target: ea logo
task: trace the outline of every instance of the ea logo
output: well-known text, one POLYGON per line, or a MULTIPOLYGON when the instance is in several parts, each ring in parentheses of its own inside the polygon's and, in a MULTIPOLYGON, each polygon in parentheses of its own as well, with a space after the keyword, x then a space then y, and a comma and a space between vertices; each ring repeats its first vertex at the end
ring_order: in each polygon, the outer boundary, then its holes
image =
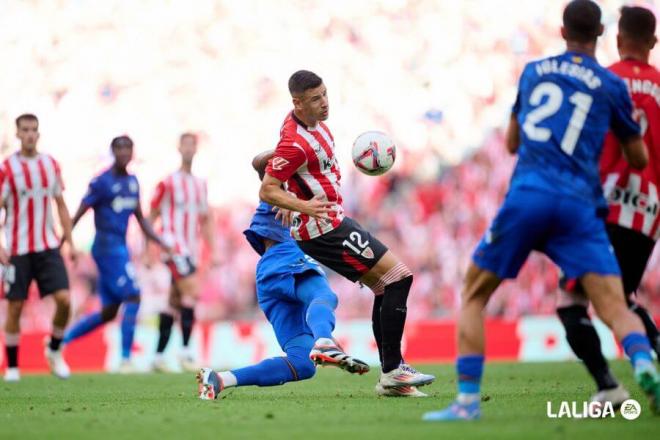
POLYGON ((632 399, 628 399, 621 404, 620 411, 622 417, 628 420, 634 420, 638 418, 641 414, 641 406, 636 400, 632 399))

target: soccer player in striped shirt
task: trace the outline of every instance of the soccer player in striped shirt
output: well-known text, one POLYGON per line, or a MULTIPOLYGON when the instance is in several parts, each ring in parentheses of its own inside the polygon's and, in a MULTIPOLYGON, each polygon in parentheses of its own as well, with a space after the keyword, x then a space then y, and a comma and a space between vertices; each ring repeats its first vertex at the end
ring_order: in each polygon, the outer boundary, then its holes
POLYGON ((217 265, 219 260, 213 234, 213 221, 208 206, 206 181, 192 174, 193 160, 197 151, 198 139, 196 134, 187 132, 180 136, 178 149, 181 156, 181 167, 158 184, 151 204, 150 219, 153 223, 160 217, 160 231, 165 240, 173 246, 173 253, 167 257, 166 263, 171 273, 171 285, 169 295, 169 308, 159 315, 159 336, 155 360, 153 366, 156 371, 168 371, 163 355, 169 340, 175 317, 179 316, 182 335, 183 349, 179 357, 182 368, 187 371, 196 371, 198 367, 189 346, 190 339, 194 324, 194 308, 200 293, 200 286, 196 270, 198 253, 198 236, 200 232, 211 252, 211 266, 217 265))
MULTIPOLYGON (((197 376, 200 398, 204 400, 216 399, 225 388, 249 386, 275 386, 289 382, 310 379, 315 373, 315 365, 312 359, 318 357, 325 364, 338 367, 350 373, 364 374, 369 371, 368 365, 336 348, 332 333, 335 327, 335 309, 337 305, 337 297, 330 287, 324 272, 317 262, 305 255, 291 237, 288 228, 282 225, 271 205, 261 201, 252 218, 250 226, 244 233, 247 240, 260 257, 256 270, 256 291, 259 306, 272 326, 279 345, 286 356, 272 357, 253 365, 228 371, 216 372, 209 368, 202 368, 197 376), (332 349, 322 351, 314 341, 320 342, 332 349)), ((253 166, 263 179, 268 157, 272 156, 273 151, 257 156, 253 161, 253 166)), ((425 396, 413 387, 408 387, 399 394, 410 396, 425 396)))
POLYGON ((404 362, 400 351, 406 317, 408 296, 413 280, 412 272, 387 247, 355 221, 344 214, 339 186, 341 175, 335 156, 333 136, 324 122, 329 116, 329 105, 326 87, 321 78, 312 72, 301 70, 291 76, 288 83, 294 108, 286 117, 280 132, 280 139, 261 185, 260 197, 264 202, 295 212, 291 232, 303 252, 353 282, 359 281, 372 289, 376 296, 372 315, 374 335, 379 349, 382 370, 376 390, 406 386, 421 386, 433 383, 434 376, 421 373, 404 362))
MULTIPOLYGON (((649 152, 649 163, 642 171, 632 168, 623 155, 616 138, 610 133, 606 138, 600 163, 600 174, 608 200, 607 232, 615 252, 621 271, 624 290, 629 307, 642 319, 649 339, 660 360, 660 339, 657 327, 647 310, 635 300, 635 295, 660 232, 660 202, 658 196, 658 186, 660 182, 660 74, 657 69, 649 64, 649 55, 658 40, 655 35, 656 19, 651 10, 641 7, 623 7, 619 21, 618 47, 621 60, 608 68, 623 79, 631 93, 633 103, 641 123, 643 138, 649 152)), ((609 401, 616 407, 629 398, 629 393, 613 376, 600 349, 600 341, 587 312, 588 302, 578 281, 563 278, 557 312, 566 330, 567 339, 574 352, 583 362, 599 388, 591 400, 603 403, 609 401)))
POLYGON ((143 215, 140 203, 139 183, 136 177, 128 172, 127 167, 133 156, 133 141, 127 136, 118 136, 111 141, 111 149, 115 160, 112 166, 91 181, 88 189, 73 219, 74 227, 90 207, 94 212, 94 219, 96 232, 91 252, 98 269, 98 289, 102 306, 102 310, 90 314, 82 318, 66 332, 64 342, 68 344, 115 318, 122 303, 123 313, 121 325, 121 362, 119 371, 125 373, 133 372, 133 368, 130 362, 131 351, 140 301, 140 292, 134 269, 126 242, 126 236, 129 219, 134 216, 145 235, 165 249, 170 250, 153 230, 149 222, 143 215))
POLYGON ((4 290, 8 303, 8 312, 5 327, 5 346, 7 361, 7 369, 4 377, 5 381, 19 381, 18 356, 21 311, 28 294, 28 289, 32 281, 36 281, 41 297, 52 295, 56 306, 51 337, 45 351, 46 356, 53 374, 62 379, 69 377, 71 371, 61 355, 61 344, 70 311, 69 282, 63 259, 60 252, 60 241, 56 234, 52 212, 52 201, 55 200, 64 240, 69 246, 71 258, 75 260, 76 252, 71 235, 71 219, 62 194, 64 188, 59 165, 51 156, 37 151, 37 143, 39 139, 39 121, 34 114, 22 114, 16 120, 17 136, 21 142, 21 149, 5 160, 0 168, 0 206, 6 210, 5 218, 6 250, 0 246, 0 261, 4 266, 4 290))

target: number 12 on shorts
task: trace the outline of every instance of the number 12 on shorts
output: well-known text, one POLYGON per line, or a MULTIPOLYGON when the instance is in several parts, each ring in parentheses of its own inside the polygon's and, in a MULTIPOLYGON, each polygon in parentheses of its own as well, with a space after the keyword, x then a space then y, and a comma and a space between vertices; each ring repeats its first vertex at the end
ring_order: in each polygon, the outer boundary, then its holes
POLYGON ((349 240, 344 240, 342 244, 345 247, 347 247, 353 251, 356 255, 361 255, 364 249, 369 245, 369 241, 363 241, 361 236, 358 232, 354 231, 349 234, 349 240), (356 242, 354 243, 351 242, 356 242))

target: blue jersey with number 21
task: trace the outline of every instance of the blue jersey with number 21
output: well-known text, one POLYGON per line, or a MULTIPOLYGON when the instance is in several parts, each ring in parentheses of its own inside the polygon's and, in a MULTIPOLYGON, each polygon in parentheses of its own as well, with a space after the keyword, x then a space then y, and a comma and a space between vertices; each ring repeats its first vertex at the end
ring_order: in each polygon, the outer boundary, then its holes
POLYGON ((517 98, 513 110, 520 125, 521 143, 518 153, 519 157, 511 182, 511 188, 528 188, 577 197, 599 206, 604 205, 598 171, 598 164, 605 135, 610 128, 619 139, 625 140, 640 133, 640 128, 632 118, 633 107, 628 91, 623 81, 592 58, 582 54, 567 52, 563 54, 527 64, 521 76, 517 98))

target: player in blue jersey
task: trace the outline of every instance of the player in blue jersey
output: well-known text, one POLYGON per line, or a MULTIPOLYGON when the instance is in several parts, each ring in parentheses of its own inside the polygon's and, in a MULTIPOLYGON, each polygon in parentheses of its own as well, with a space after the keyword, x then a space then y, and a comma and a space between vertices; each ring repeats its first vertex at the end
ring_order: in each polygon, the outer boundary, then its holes
MULTIPOLYGON (((315 374, 315 364, 336 366, 351 373, 364 374, 370 370, 367 364, 346 354, 335 342, 332 335, 335 325, 334 311, 337 305, 337 297, 330 287, 325 274, 316 261, 304 254, 291 237, 288 229, 282 225, 271 205, 261 201, 253 217, 249 228, 244 233, 248 242, 261 257, 256 268, 257 303, 273 327, 278 342, 286 356, 267 359, 255 365, 228 371, 216 372, 209 368, 202 368, 197 376, 199 387, 199 397, 204 400, 216 399, 223 389, 235 386, 272 386, 310 378, 315 374)), ((255 157, 253 165, 262 179, 267 159, 263 160, 266 154, 255 157)))
POLYGON ((532 250, 543 252, 556 263, 567 277, 579 279, 600 318, 610 327, 631 360, 636 381, 650 398, 653 410, 660 411, 660 384, 642 322, 626 305, 618 266, 607 236, 603 219, 605 203, 599 180, 598 161, 606 132, 610 127, 619 140, 625 155, 632 167, 643 168, 648 160, 638 124, 632 119, 632 102, 623 81, 597 63, 594 57, 597 39, 603 32, 600 8, 591 0, 575 0, 568 4, 563 13, 562 37, 566 40, 567 50, 564 54, 529 63, 523 71, 506 138, 507 147, 511 153, 518 152, 518 159, 504 203, 476 250, 466 276, 457 328, 458 338, 458 397, 448 408, 423 415, 426 421, 468 420, 480 418, 480 386, 484 360, 484 337, 483 312, 489 299, 504 278, 514 278, 532 250))
POLYGON ((133 156, 133 141, 127 136, 120 136, 112 139, 111 148, 115 161, 110 168, 92 180, 73 220, 74 227, 89 208, 93 209, 96 233, 92 247, 92 255, 98 269, 98 288, 102 305, 102 310, 83 317, 66 332, 63 342, 67 344, 115 318, 120 305, 124 305, 121 325, 122 345, 122 360, 120 371, 127 372, 131 371, 130 354, 140 301, 140 292, 126 242, 128 222, 131 216, 135 216, 142 230, 148 238, 156 242, 168 252, 169 249, 154 232, 150 224, 143 215, 140 203, 139 185, 136 176, 129 174, 127 167, 133 156))

